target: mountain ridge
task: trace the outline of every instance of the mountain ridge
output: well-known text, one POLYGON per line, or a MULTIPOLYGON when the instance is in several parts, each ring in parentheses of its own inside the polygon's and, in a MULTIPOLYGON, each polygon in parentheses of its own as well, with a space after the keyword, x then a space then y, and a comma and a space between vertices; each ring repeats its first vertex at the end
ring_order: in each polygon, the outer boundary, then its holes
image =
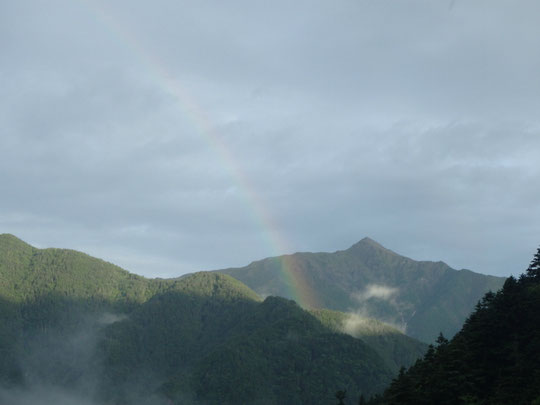
POLYGON ((216 270, 239 279, 261 295, 275 295, 293 299, 288 285, 281 275, 284 270, 290 272, 294 280, 301 280, 304 288, 309 288, 319 301, 314 307, 349 312, 361 312, 384 322, 399 325, 411 336, 427 342, 434 341, 441 331, 450 337, 457 331, 478 300, 488 290, 498 290, 504 282, 504 278, 476 273, 466 269, 456 270, 441 261, 417 261, 401 255, 366 237, 346 249, 333 252, 302 252, 255 261, 246 266, 216 270), (435 291, 450 302, 441 302, 435 291), (464 280, 470 281, 473 285, 466 286, 464 280), (436 306, 428 310, 429 303, 436 306))

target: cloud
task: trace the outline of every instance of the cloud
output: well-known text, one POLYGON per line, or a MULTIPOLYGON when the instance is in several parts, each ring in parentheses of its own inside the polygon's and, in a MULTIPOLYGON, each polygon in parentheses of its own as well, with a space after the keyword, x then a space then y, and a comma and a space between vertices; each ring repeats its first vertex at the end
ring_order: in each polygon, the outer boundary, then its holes
POLYGON ((369 317, 369 316, 358 313, 348 313, 342 325, 342 331, 354 337, 359 338, 363 336, 379 336, 395 332, 395 330, 405 332, 404 326, 396 323, 379 321, 369 317))
POLYGON ((371 284, 366 286, 365 290, 359 293, 354 294, 354 298, 360 303, 362 303, 368 300, 373 298, 386 301, 393 301, 398 294, 399 293, 399 289, 395 287, 391 287, 383 285, 371 284))
POLYGON ((442 260, 452 265, 504 276, 525 269, 535 248, 540 215, 535 207, 540 169, 534 151, 540 147, 538 56, 529 50, 540 47, 539 4, 526 0, 517 7, 505 1, 448 3, 417 0, 404 3, 357 1, 330 5, 323 1, 262 3, 248 1, 187 3, 162 0, 156 5, 138 1, 68 3, 56 0, 31 6, 21 1, 3 6, 0 21, 0 42, 4 55, 0 73, 3 97, 0 101, 0 169, 2 173, 0 231, 13 233, 33 244, 81 249, 145 275, 178 275, 190 271, 243 265, 262 257, 296 251, 330 251, 345 248, 366 235, 414 259, 442 260))
POLYGON ((344 324, 344 328, 345 332, 354 335, 360 333, 371 333, 370 330, 378 331, 385 325, 379 325, 373 321, 375 319, 403 332, 406 331, 407 324, 406 319, 410 310, 410 305, 404 303, 399 300, 399 288, 381 284, 367 284, 364 289, 351 294, 351 297, 356 301, 357 306, 349 311, 349 315, 344 324))
POLYGON ((101 326, 107 326, 112 324, 118 322, 122 321, 128 318, 128 316, 124 314, 105 313, 101 315, 97 321, 97 324, 101 326))

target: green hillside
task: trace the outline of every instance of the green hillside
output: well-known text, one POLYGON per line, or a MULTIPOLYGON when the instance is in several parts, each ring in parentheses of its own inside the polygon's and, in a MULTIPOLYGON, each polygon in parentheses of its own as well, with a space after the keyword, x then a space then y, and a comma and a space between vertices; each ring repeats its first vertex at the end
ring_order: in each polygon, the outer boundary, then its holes
POLYGON ((104 301, 127 304, 145 301, 168 283, 155 280, 148 280, 143 277, 132 274, 114 265, 79 252, 63 249, 37 249, 11 235, 3 234, 0 238, 0 295, 5 299, 15 303, 32 301, 51 295, 73 299, 104 301))
POLYGON ((291 301, 271 296, 261 303, 243 300, 230 301, 172 293, 167 293, 153 298, 126 320, 113 325, 108 329, 103 349, 107 359, 107 393, 114 392, 113 400, 126 397, 129 393, 113 388, 127 384, 131 393, 136 386, 140 397, 149 392, 162 392, 175 401, 201 401, 208 404, 256 403, 277 404, 322 404, 332 400, 334 391, 343 387, 356 394, 380 392, 389 382, 394 374, 376 352, 362 341, 344 334, 332 333, 315 318, 291 301), (133 368, 139 371, 135 376, 132 372, 133 368), (155 380, 162 382, 156 387, 155 380))
POLYGON ((393 372, 397 373, 402 366, 407 367, 411 365, 427 351, 428 345, 406 335, 390 325, 383 323, 372 318, 367 318, 352 314, 348 314, 341 312, 323 309, 324 310, 310 310, 309 312, 328 328, 336 332, 348 334, 363 341, 377 352, 393 372))
POLYGON ((438 346, 430 348, 423 359, 418 362, 406 372, 402 371, 382 397, 371 401, 371 405, 423 405, 439 404, 458 405, 504 405, 508 404, 525 405, 536 405, 540 403, 540 248, 527 272, 517 280, 511 277, 506 281, 502 290, 496 293, 487 293, 479 303, 460 331, 449 341, 441 337, 438 341, 438 346))
POLYGON ((333 401, 333 393, 341 388, 355 395, 369 395, 381 391, 390 381, 398 366, 409 364, 422 353, 423 345, 377 323, 368 337, 336 325, 347 317, 336 312, 322 317, 320 312, 307 312, 291 301, 273 296, 262 301, 255 292, 231 276, 214 272, 202 272, 171 280, 149 279, 134 275, 114 265, 75 251, 59 249, 37 249, 10 235, 0 235, 0 402, 16 405, 35 403, 35 398, 50 397, 46 402, 58 402, 57 398, 70 398, 69 403, 92 401, 92 405, 148 404, 226 404, 239 403, 284 404, 322 404, 333 401), (402 354, 413 349, 409 357, 402 354))
POLYGON ((428 262, 416 261, 399 255, 383 247, 369 238, 365 238, 347 250, 330 253, 296 253, 292 255, 270 258, 254 262, 245 267, 219 270, 240 280, 261 295, 274 295, 292 298, 289 285, 283 274, 284 267, 311 290, 318 299, 316 307, 356 313, 392 324, 406 331, 408 335, 426 342, 434 341, 441 330, 448 337, 457 332, 477 301, 489 290, 496 291, 504 284, 504 278, 482 275, 466 270, 457 271, 442 262, 428 262))

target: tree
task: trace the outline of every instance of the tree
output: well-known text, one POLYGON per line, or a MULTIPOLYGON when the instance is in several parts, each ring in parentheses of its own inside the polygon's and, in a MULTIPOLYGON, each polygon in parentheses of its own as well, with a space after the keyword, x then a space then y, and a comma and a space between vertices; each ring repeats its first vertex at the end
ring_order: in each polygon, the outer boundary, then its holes
POLYGON ((448 339, 445 338, 442 332, 440 332, 438 337, 436 341, 436 342, 438 346, 439 347, 443 346, 442 347, 446 346, 449 342, 448 339))
POLYGON ((527 275, 532 278, 536 280, 540 280, 540 247, 539 247, 534 257, 527 270, 527 275))
POLYGON ((339 400, 338 405, 344 405, 344 400, 346 397, 346 390, 340 390, 335 393, 335 397, 339 400))

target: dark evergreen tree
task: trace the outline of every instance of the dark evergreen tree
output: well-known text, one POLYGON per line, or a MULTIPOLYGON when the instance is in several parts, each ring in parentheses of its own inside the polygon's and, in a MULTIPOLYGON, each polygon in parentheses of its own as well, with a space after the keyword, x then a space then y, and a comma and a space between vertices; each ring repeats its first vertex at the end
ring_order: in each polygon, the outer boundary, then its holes
POLYGON ((534 257, 527 270, 527 275, 532 278, 535 279, 540 279, 540 247, 539 247, 534 257))
POLYGON ((440 332, 438 337, 436 341, 438 347, 443 347, 449 343, 448 339, 445 338, 442 332, 440 332))
POLYGON ((346 390, 340 390, 335 393, 335 397, 339 400, 338 405, 344 405, 344 400, 346 397, 346 390))

